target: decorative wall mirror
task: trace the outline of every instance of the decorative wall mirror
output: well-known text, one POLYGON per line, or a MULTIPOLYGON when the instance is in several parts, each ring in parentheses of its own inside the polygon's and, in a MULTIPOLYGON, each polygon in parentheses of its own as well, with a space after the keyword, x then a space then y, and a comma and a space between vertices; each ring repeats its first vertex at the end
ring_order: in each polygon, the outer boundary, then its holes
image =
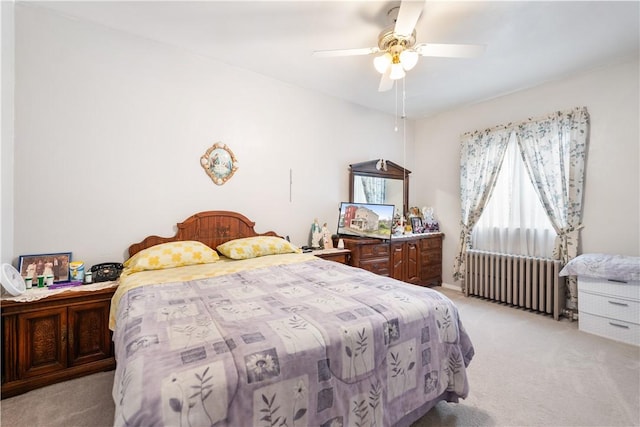
POLYGON ((213 181, 216 185, 223 185, 226 181, 230 179, 238 168, 238 162, 233 153, 226 145, 219 142, 217 142, 205 152, 205 153, 200 159, 201 166, 202 166, 207 174, 213 181))
POLYGON ((408 213, 409 179, 410 171, 392 162, 379 159, 350 165, 349 184, 349 201, 355 203, 371 203, 392 204, 396 206, 396 213, 408 213))

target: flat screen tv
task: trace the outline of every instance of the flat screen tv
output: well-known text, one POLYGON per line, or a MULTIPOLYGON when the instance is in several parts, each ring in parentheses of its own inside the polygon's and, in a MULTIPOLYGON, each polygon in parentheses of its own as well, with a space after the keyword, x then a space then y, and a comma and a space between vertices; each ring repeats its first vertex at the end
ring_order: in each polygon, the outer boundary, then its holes
POLYGON ((394 215, 395 206, 388 204, 376 204, 360 203, 342 202, 340 208, 340 213, 338 221, 338 235, 346 235, 362 237, 385 239, 390 239, 394 215))

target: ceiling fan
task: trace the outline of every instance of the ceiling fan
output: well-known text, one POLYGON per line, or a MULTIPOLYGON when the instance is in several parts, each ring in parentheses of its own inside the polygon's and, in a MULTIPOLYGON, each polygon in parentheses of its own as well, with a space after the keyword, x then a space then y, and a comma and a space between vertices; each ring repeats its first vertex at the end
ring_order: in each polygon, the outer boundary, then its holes
POLYGON ((416 43, 416 35, 415 26, 423 10, 425 0, 416 1, 404 0, 399 5, 390 9, 387 15, 392 23, 381 31, 378 37, 378 46, 365 48, 329 50, 314 51, 313 55, 317 57, 326 57, 382 54, 374 58, 374 66, 382 75, 378 90, 381 92, 391 90, 394 81, 405 77, 407 71, 411 70, 417 63, 420 56, 460 58, 471 58, 481 56, 485 49, 485 45, 469 44, 416 43))

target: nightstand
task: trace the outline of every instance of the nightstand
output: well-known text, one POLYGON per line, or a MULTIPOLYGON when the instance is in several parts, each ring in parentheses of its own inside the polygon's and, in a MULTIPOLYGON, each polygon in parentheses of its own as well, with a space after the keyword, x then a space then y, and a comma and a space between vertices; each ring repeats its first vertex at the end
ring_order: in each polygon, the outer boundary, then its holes
POLYGON ((48 385, 74 378, 115 368, 115 362, 111 332, 108 327, 111 298, 117 288, 114 286, 96 290, 78 290, 61 292, 33 301, 21 302, 2 300, 1 305, 2 363, 2 378, 1 393, 3 399, 48 385))
POLYGON ((628 282, 578 276, 578 285, 579 329, 582 331, 638 346, 640 345, 640 284, 637 280, 628 282))
POLYGON ((340 249, 335 248, 331 249, 325 249, 315 250, 311 252, 311 254, 320 258, 337 262, 344 264, 348 264, 350 260, 350 256, 351 252, 349 249, 340 249))

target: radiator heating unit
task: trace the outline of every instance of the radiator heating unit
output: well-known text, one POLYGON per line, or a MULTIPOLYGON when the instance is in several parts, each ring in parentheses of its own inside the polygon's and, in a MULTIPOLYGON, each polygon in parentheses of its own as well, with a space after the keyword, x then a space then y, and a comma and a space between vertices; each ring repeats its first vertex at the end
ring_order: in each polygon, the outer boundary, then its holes
POLYGON ((466 270, 465 279, 466 295, 475 296, 529 310, 552 315, 557 321, 565 308, 565 278, 558 275, 563 266, 560 260, 495 253, 475 250, 468 250, 466 256, 466 270))

